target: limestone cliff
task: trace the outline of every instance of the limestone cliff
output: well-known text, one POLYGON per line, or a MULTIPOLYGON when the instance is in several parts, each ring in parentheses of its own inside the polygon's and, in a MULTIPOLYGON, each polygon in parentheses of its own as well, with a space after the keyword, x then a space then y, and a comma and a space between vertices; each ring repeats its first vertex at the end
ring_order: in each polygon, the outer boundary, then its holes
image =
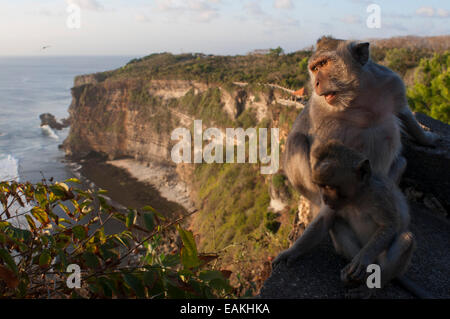
POLYGON ((269 115, 268 105, 274 102, 269 95, 262 92, 256 94, 236 85, 230 89, 218 85, 186 80, 103 80, 99 75, 77 76, 72 91, 72 102, 69 108, 69 112, 72 123, 69 136, 63 145, 68 155, 77 158, 83 157, 92 151, 106 155, 110 159, 129 157, 145 162, 159 161, 170 165, 170 150, 173 143, 170 139, 170 133, 177 127, 190 128, 194 119, 203 119, 208 124, 223 128, 228 124, 232 124, 245 111, 251 112, 255 118, 255 124, 269 115), (193 100, 201 103, 212 96, 217 99, 215 104, 206 105, 205 110, 209 115, 198 114, 197 105, 192 104, 193 100))

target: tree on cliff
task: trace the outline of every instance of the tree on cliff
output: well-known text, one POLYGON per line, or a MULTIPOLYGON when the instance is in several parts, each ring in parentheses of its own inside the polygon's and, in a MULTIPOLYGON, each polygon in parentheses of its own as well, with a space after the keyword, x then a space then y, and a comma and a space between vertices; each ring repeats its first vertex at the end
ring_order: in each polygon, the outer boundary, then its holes
POLYGON ((450 52, 448 51, 442 54, 436 54, 430 59, 422 59, 415 74, 414 85, 408 90, 407 94, 410 106, 415 111, 419 111, 450 125, 450 52))

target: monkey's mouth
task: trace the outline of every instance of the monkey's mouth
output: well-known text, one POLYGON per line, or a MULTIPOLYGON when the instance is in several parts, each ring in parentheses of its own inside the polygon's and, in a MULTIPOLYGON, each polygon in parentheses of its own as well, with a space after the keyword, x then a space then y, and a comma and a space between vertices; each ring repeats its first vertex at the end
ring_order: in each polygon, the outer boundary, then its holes
POLYGON ((323 95, 328 104, 332 104, 332 103, 335 99, 337 94, 336 93, 335 91, 331 92, 330 92, 323 95))

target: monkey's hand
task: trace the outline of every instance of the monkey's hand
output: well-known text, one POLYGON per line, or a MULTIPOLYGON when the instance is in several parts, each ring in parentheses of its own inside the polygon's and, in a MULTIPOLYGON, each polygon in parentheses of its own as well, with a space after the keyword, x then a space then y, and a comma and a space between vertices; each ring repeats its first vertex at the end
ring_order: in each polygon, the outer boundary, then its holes
POLYGON ((341 271, 341 280, 346 283, 354 281, 363 281, 365 277, 366 273, 367 267, 370 263, 370 261, 365 254, 357 254, 349 264, 344 267, 341 271))
POLYGON ((293 265, 298 259, 300 255, 296 250, 291 247, 291 248, 288 249, 280 253, 275 259, 272 263, 272 268, 273 268, 277 267, 280 263, 284 263, 289 267, 293 265))

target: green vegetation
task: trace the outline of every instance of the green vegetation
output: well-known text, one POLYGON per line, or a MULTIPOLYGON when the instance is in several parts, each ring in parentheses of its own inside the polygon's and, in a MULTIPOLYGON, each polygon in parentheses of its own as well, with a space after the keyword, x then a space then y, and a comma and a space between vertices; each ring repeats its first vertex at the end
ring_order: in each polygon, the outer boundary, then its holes
POLYGON ((0 202, 2 206, 0 217, 0 297, 33 298, 212 298, 230 296, 232 289, 221 271, 209 267, 208 263, 217 256, 198 254, 196 244, 192 233, 181 227, 181 219, 170 222, 165 220, 161 215, 148 206, 140 210, 129 209, 127 214, 123 214, 108 204, 104 196, 105 191, 86 191, 67 185, 80 183, 74 178, 61 183, 52 183, 45 180, 35 185, 28 183, 0 182, 0 202), (176 227, 182 243, 181 249, 175 252, 167 253, 161 247, 166 230, 176 227), (80 266, 82 273, 81 287, 71 289, 66 285, 68 267, 71 263, 80 266), (114 221, 122 226, 123 231, 115 234, 106 234, 105 226, 114 221), (20 218, 24 219, 22 225, 18 225, 14 211, 18 209, 23 209, 20 218), (136 222, 139 215, 143 221, 143 226, 139 226, 136 222), (134 263, 131 257, 138 258, 134 263), (136 231, 144 235, 137 236, 136 231), (142 254, 136 255, 140 249, 142 254))
POLYGON ((285 185, 286 177, 282 174, 274 174, 272 177, 272 185, 273 185, 275 189, 279 189, 285 185))
POLYGON ((290 214, 284 223, 279 222, 279 216, 270 212, 269 207, 270 199, 267 180, 264 175, 260 174, 258 165, 238 164, 200 164, 195 167, 194 178, 194 187, 198 190, 197 195, 201 210, 195 217, 193 226, 201 235, 202 240, 199 245, 200 249, 205 252, 216 252, 220 255, 219 264, 237 274, 244 274, 247 278, 247 282, 242 285, 248 286, 258 280, 258 271, 263 265, 263 261, 277 254, 280 250, 289 245, 288 236, 291 230, 294 214, 290 214))
POLYGON ((419 111, 450 125, 450 52, 448 51, 442 54, 436 54, 430 59, 422 59, 415 73, 414 80, 414 85, 408 89, 407 93, 409 104, 414 111, 419 111))
POLYGON ((223 108, 223 104, 221 100, 221 93, 219 88, 211 88, 204 92, 196 94, 193 89, 189 90, 184 97, 183 97, 178 101, 178 105, 185 110, 196 119, 202 119, 207 124, 216 124, 222 127, 226 127, 228 125, 232 125, 232 122, 228 115, 223 108))
POLYGON ((311 51, 299 51, 287 54, 282 54, 282 48, 272 49, 271 54, 263 55, 229 56, 217 56, 198 54, 185 54, 175 55, 168 53, 153 54, 140 59, 134 59, 125 66, 113 72, 109 72, 103 77, 105 81, 125 78, 160 79, 173 79, 194 80, 209 83, 225 83, 238 82, 261 83, 275 83, 296 90, 305 84, 305 75, 297 66, 301 61, 310 56, 311 51))
POLYGON ((406 72, 410 69, 415 68, 419 63, 421 59, 433 56, 432 55, 432 51, 427 49, 396 48, 387 49, 385 48, 379 48, 375 46, 371 48, 371 58, 376 62, 384 65, 388 67, 402 76, 405 76, 406 72))

